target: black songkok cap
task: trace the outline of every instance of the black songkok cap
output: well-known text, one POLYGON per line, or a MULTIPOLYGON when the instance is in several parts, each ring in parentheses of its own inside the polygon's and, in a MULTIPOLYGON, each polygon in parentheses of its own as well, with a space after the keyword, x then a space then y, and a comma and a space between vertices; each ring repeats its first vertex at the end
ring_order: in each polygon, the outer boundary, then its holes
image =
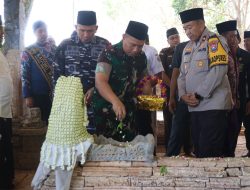
POLYGON ((224 33, 225 32, 232 31, 236 31, 237 29, 237 21, 235 20, 229 20, 231 21, 227 21, 217 24, 216 25, 217 30, 220 35, 224 33))
POLYGON ((89 26, 94 25, 96 25, 96 13, 93 11, 79 11, 78 13, 77 20, 77 24, 89 26))
POLYGON ((194 8, 192 9, 186 10, 179 13, 182 23, 182 24, 186 23, 190 21, 199 20, 201 19, 204 20, 203 9, 201 8, 194 8))
POLYGON ((250 38, 250 31, 244 31, 244 40, 246 38, 250 38))
POLYGON ((174 27, 175 28, 171 28, 166 31, 167 38, 172 35, 179 34, 176 28, 174 27))
POLYGON ((145 40, 147 36, 148 28, 148 26, 142 23, 134 21, 130 21, 125 32, 127 34, 139 40, 145 40))
POLYGON ((38 28, 42 27, 46 27, 46 24, 42 21, 36 21, 33 25, 33 31, 35 32, 38 28))

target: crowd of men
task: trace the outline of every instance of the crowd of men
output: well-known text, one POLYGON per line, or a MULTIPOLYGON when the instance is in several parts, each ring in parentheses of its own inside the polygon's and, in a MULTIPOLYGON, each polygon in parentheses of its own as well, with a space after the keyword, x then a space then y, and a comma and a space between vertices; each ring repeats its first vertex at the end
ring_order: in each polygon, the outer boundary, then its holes
MULTIPOLYGON (((48 37, 46 24, 42 21, 34 22, 33 31, 37 38, 37 42, 26 48, 21 56, 22 94, 28 107, 38 106, 41 110, 42 118, 47 124, 53 100, 53 92, 57 79, 61 76, 71 76, 80 77, 82 84, 87 106, 89 123, 88 128, 89 133, 110 137, 119 141, 131 141, 138 134, 145 135, 152 132, 151 126, 150 113, 146 111, 138 110, 136 102, 136 90, 139 81, 152 74, 159 77, 167 84, 167 100, 163 108, 165 128, 165 136, 166 156, 176 156, 180 154, 182 147, 185 153, 199 158, 210 157, 234 157, 237 140, 242 124, 244 124, 247 149, 250 151, 250 100, 250 31, 244 31, 244 39, 245 51, 239 47, 241 39, 238 32, 236 19, 216 24, 218 34, 211 32, 206 26, 202 8, 196 8, 179 12, 183 28, 190 41, 180 43, 180 37, 176 28, 167 29, 166 36, 170 47, 162 49, 158 55, 156 50, 149 45, 145 45, 145 41, 148 37, 148 26, 140 22, 130 21, 125 32, 122 36, 122 40, 116 44, 111 45, 108 40, 95 35, 98 28, 95 11, 79 11, 75 28, 70 37, 61 42, 57 48, 48 37), (122 130, 116 130, 119 125, 123 125, 122 130)), ((142 90, 144 94, 151 94, 155 84, 149 80, 145 80, 142 90)), ((10 117, 0 115, 1 118, 10 117)), ((9 122, 1 119, 0 122, 9 122)), ((246 156, 250 156, 249 151, 246 156)))

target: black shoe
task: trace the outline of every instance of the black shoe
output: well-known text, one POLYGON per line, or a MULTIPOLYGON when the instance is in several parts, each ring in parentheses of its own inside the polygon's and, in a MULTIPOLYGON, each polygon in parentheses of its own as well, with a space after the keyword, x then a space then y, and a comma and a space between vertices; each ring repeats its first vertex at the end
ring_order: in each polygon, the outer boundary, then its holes
POLYGON ((14 190, 15 186, 13 183, 11 184, 5 184, 4 186, 0 186, 0 190, 14 190))
POLYGON ((76 165, 79 167, 83 168, 84 164, 81 164, 80 160, 79 162, 78 160, 76 165))

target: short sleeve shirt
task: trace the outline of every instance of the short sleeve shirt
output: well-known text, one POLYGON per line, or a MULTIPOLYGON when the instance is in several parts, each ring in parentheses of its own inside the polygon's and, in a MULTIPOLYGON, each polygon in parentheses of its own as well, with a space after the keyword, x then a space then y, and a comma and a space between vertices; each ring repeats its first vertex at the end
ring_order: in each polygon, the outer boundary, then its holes
MULTIPOLYGON (((142 52, 138 55, 134 57, 126 55, 122 47, 122 42, 117 44, 104 50, 100 56, 98 62, 99 63, 103 62, 111 65, 111 70, 108 82, 112 90, 121 101, 124 105, 126 110, 126 116, 122 122, 124 126, 124 131, 126 128, 126 138, 123 140, 131 140, 134 138, 136 130, 135 129, 134 120, 136 108, 136 88, 139 81, 144 75, 147 70, 147 61, 144 52, 142 52)), ((113 139, 120 140, 116 135, 120 135, 115 132, 119 122, 116 117, 112 108, 112 104, 104 99, 95 88, 92 100, 93 100, 93 106, 95 118, 95 123, 97 134, 102 134, 107 137, 112 137, 113 139)))
POLYGON ((184 49, 188 42, 189 41, 185 42, 184 42, 177 45, 175 49, 173 57, 172 66, 174 68, 180 68, 181 63, 182 59, 182 54, 184 49))
POLYGON ((148 45, 144 45, 143 47, 143 51, 145 52, 147 59, 147 64, 148 74, 151 75, 155 75, 163 71, 164 71, 164 69, 161 62, 160 58, 157 51, 154 47, 148 45))

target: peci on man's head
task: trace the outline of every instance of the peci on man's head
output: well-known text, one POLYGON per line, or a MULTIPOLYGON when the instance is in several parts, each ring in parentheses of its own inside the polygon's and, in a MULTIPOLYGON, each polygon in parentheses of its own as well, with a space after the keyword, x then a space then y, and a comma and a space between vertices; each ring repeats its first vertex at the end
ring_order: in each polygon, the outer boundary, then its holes
POLYGON ((33 27, 33 31, 37 39, 37 42, 43 44, 47 42, 48 33, 47 32, 47 28, 46 24, 42 21, 39 20, 39 21, 34 22, 33 27))
POLYGON ((204 19, 203 10, 202 8, 195 8, 187 10, 186 10, 179 13, 183 26, 185 32, 188 38, 192 41, 198 41, 201 36, 205 28, 205 23, 204 19))
POLYGON ((250 31, 244 31, 244 46, 247 51, 250 52, 250 31))
POLYGON ((237 35, 237 21, 235 20, 231 20, 223 22, 216 24, 216 26, 217 30, 220 35, 224 36, 230 49, 235 48, 237 48, 239 43, 237 35))
POLYGON ((130 56, 135 56, 139 54, 142 50, 144 44, 147 37, 148 30, 148 26, 142 23, 135 21, 130 21, 128 25, 124 35, 123 36, 123 49, 126 54, 130 56))
POLYGON ((98 28, 97 23, 96 17, 96 13, 93 11, 79 11, 78 14, 77 18, 76 31, 79 38, 81 42, 85 43, 88 42, 92 41, 98 28))
POLYGON ((171 48, 172 47, 176 47, 180 42, 180 38, 178 30, 174 27, 169 29, 166 31, 167 40, 171 48))

